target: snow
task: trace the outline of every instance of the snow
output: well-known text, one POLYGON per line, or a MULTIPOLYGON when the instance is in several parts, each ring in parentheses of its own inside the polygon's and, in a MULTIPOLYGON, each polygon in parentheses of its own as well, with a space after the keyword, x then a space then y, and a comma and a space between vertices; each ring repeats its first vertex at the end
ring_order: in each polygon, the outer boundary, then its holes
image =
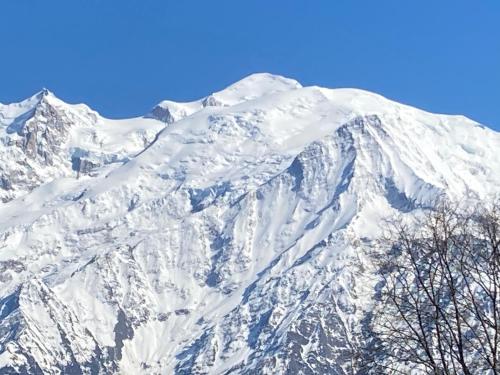
POLYGON ((456 199, 466 194, 473 200, 500 193, 500 134, 463 117, 431 114, 362 90, 303 87, 294 80, 268 74, 255 74, 191 104, 164 101, 143 118, 108 120, 84 105, 70 105, 45 92, 20 103, 0 106, 0 172, 11 179, 12 188, 0 191, 5 202, 0 204, 0 300, 20 290, 21 306, 0 322, 0 362, 3 367, 25 368, 33 360, 46 372, 67 371, 72 359, 64 343, 67 337, 79 366, 87 371, 94 367, 126 373, 201 373, 221 374, 239 365, 238 373, 253 370, 260 373, 281 372, 292 367, 339 374, 347 368, 351 340, 370 307, 374 283, 366 253, 381 231, 381 221, 392 214, 413 215, 426 208, 440 193, 456 199), (13 142, 23 139, 26 127, 38 132, 59 130, 39 147, 50 151, 51 164, 44 158, 27 156, 26 151, 13 142), (88 169, 74 170, 75 157, 90 162, 88 169), (6 130, 16 122, 16 132, 6 130), (294 362, 294 355, 302 356, 300 363, 294 362), (12 328, 18 323, 24 328, 16 331, 12 328), (7 342, 11 351, 2 351, 7 342))
POLYGON ((219 92, 216 92, 202 99, 192 102, 180 103, 167 100, 158 103, 147 116, 169 123, 178 121, 199 111, 207 107, 220 107, 231 106, 261 97, 300 88, 302 87, 297 81, 280 76, 263 73, 255 73, 235 83, 219 92))

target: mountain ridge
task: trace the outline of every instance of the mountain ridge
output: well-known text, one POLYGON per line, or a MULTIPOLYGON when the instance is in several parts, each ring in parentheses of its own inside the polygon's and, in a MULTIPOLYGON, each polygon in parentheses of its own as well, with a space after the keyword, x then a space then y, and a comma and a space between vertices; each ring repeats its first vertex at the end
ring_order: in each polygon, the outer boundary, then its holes
MULTIPOLYGON (((204 105, 202 98, 196 111, 168 121, 145 117, 128 120, 88 119, 64 122, 70 136, 61 138, 61 151, 54 154, 67 166, 54 172, 50 165, 33 165, 41 175, 34 188, 18 181, 8 202, 0 203, 0 372, 41 373, 147 373, 210 374, 290 372, 352 374, 352 360, 359 341, 358 334, 371 308, 377 275, 367 255, 381 229, 378 223, 393 214, 416 215, 426 209, 439 194, 457 200, 467 195, 472 201, 500 193, 499 134, 461 116, 433 115, 361 90, 298 87, 295 81, 275 79, 263 74, 240 92, 214 93, 212 105, 204 105), (86 172, 74 170, 73 156, 93 163, 86 172), (103 144, 93 141, 93 131, 103 144), (148 130, 145 141, 140 132, 148 130)), ((23 149, 3 141, 0 156, 8 162, 13 146, 21 158, 23 149)))

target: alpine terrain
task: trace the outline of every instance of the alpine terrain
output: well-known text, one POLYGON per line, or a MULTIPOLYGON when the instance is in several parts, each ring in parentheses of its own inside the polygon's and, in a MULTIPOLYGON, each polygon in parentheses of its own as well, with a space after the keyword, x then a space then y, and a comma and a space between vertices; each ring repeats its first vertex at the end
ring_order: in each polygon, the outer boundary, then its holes
POLYGON ((377 273, 367 254, 383 229, 382 220, 393 215, 415 215, 429 207, 437 197, 480 199, 500 194, 500 134, 462 116, 434 115, 361 90, 303 87, 294 80, 268 74, 255 74, 200 100, 188 103, 162 101, 143 117, 119 120, 106 119, 85 105, 66 104, 46 89, 19 103, 0 105, 0 374, 353 374, 358 350, 369 338, 362 335, 375 300, 377 273))

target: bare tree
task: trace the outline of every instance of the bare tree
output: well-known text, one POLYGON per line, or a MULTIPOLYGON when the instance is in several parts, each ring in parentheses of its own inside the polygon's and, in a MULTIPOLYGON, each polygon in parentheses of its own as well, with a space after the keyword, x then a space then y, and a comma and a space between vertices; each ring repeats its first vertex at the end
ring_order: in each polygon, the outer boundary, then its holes
POLYGON ((380 302, 375 310, 371 325, 375 338, 372 342, 372 372, 395 373, 407 373, 411 370, 429 374, 500 374, 500 206, 496 203, 487 208, 477 206, 472 209, 462 210, 450 203, 444 201, 428 214, 414 222, 406 224, 402 221, 390 224, 387 238, 382 242, 386 251, 377 252, 383 281, 378 289, 380 302))

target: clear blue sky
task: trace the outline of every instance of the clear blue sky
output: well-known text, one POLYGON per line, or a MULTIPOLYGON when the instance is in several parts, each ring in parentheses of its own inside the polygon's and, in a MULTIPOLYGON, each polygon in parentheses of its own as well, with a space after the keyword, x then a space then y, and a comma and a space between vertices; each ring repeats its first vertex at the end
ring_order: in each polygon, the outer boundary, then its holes
POLYGON ((202 1, 178 0, 2 0, 0 6, 0 103, 21 100, 45 86, 68 102, 84 102, 108 117, 123 117, 143 114, 161 99, 192 100, 217 90, 251 73, 265 71, 295 78, 305 85, 315 84, 328 87, 354 87, 368 89, 396 100, 436 112, 464 114, 500 131, 500 0, 425 0, 413 1, 391 0, 253 0, 249 1, 229 0, 202 1))

